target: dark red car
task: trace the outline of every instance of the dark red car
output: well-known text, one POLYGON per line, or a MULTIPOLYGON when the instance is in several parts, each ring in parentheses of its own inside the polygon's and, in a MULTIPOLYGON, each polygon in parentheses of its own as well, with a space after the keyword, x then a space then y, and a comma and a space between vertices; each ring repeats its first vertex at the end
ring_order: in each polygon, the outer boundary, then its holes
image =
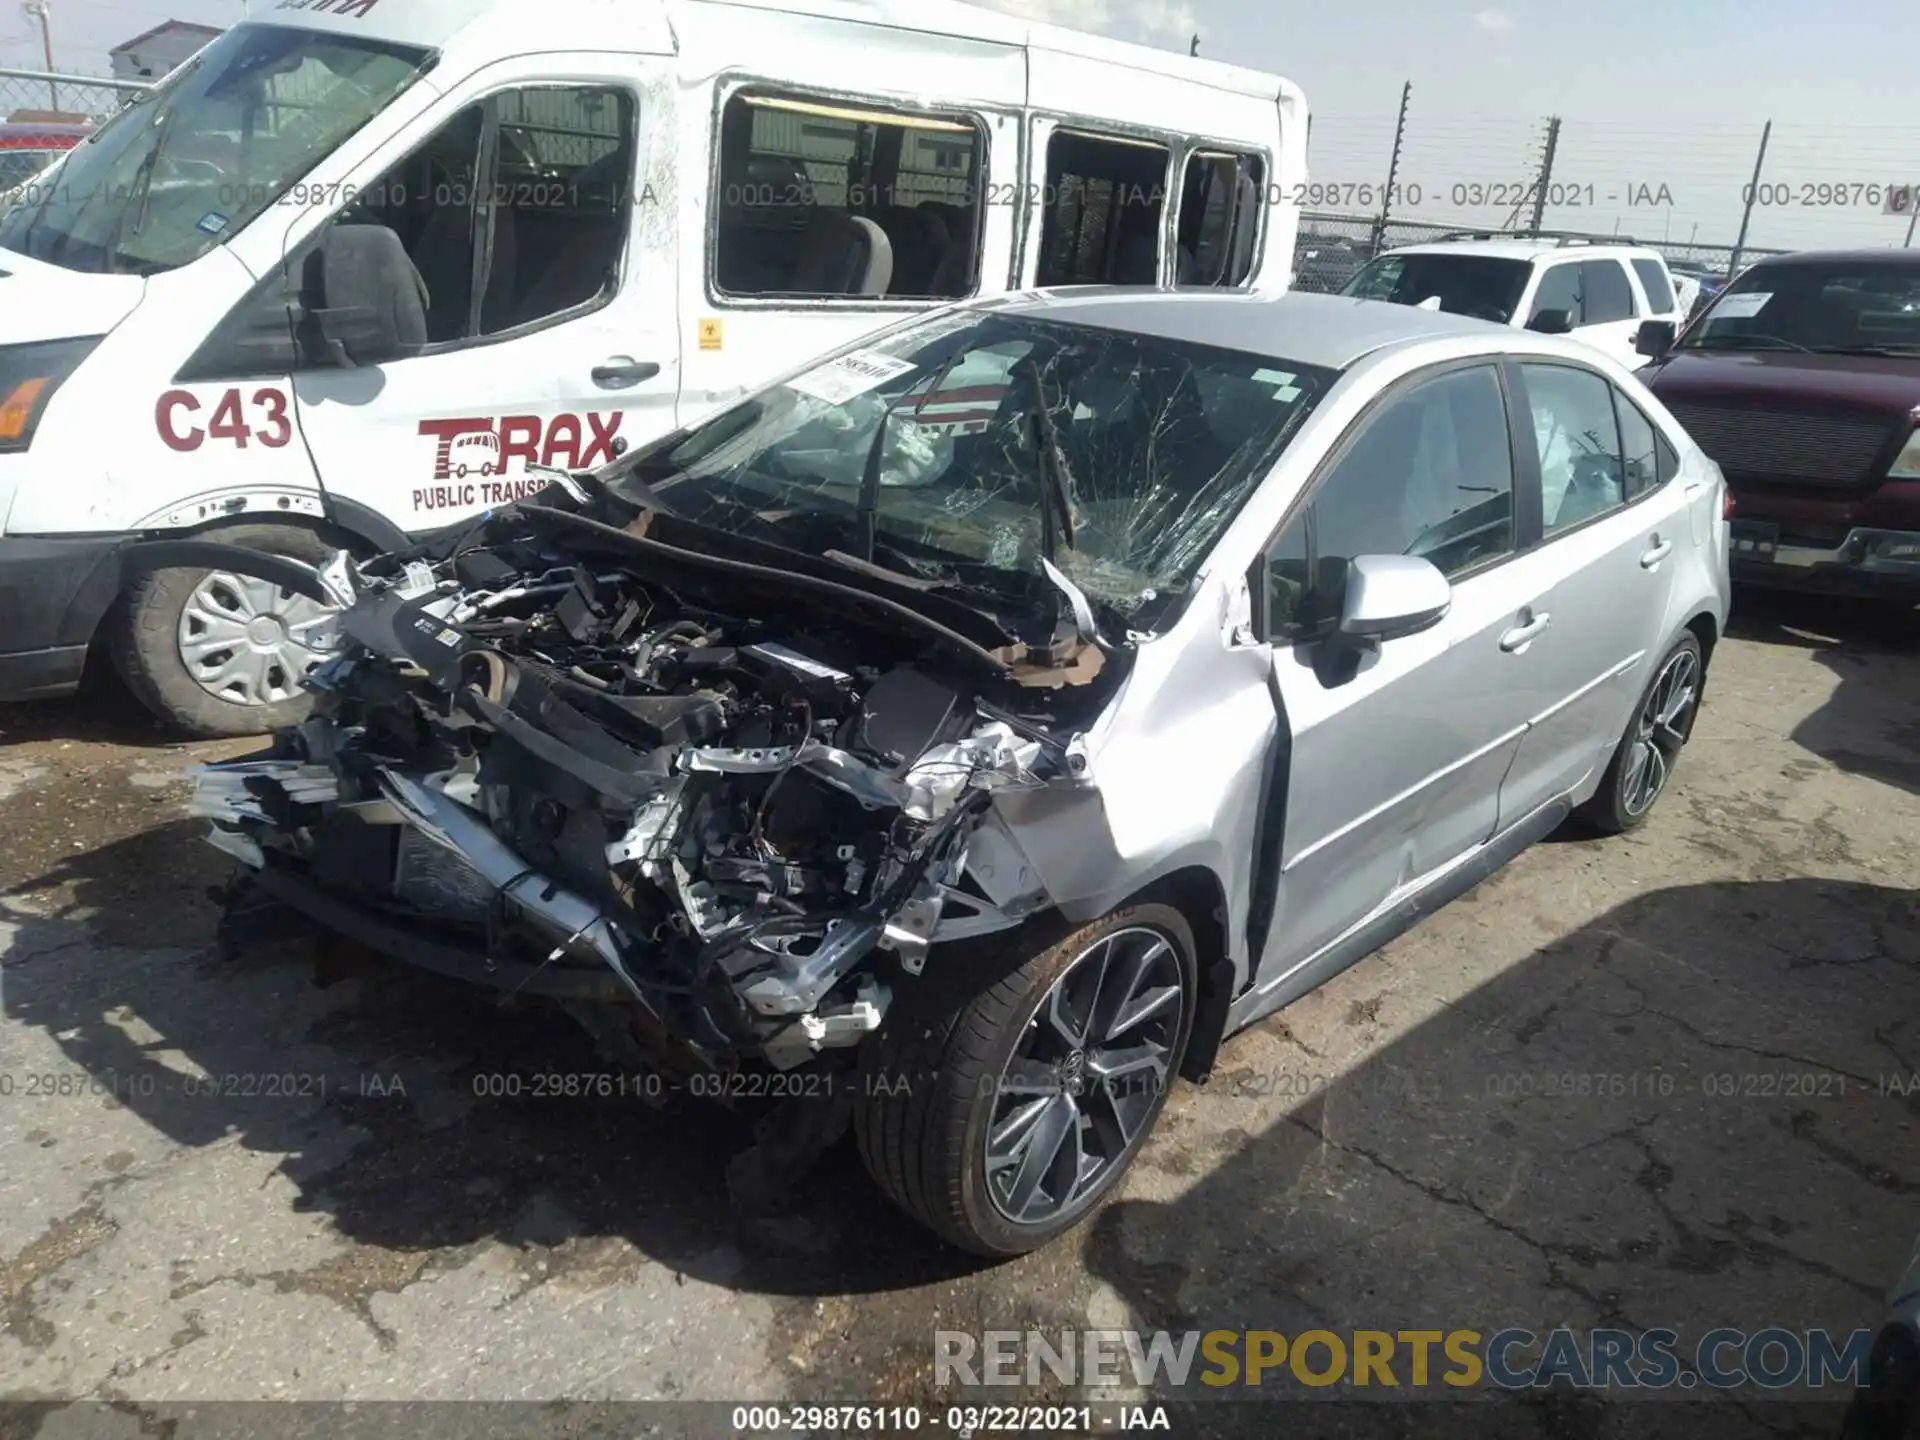
POLYGON ((80 124, 53 122, 0 122, 0 195, 29 180, 47 168, 91 133, 88 127, 80 124))
POLYGON ((1725 473, 1732 496, 1733 577, 1749 584, 1887 597, 1910 605, 1920 598, 1920 250, 1808 252, 1763 260, 1741 275, 1674 341, 1670 330, 1650 324, 1641 334, 1641 349, 1655 359, 1640 375, 1725 473))

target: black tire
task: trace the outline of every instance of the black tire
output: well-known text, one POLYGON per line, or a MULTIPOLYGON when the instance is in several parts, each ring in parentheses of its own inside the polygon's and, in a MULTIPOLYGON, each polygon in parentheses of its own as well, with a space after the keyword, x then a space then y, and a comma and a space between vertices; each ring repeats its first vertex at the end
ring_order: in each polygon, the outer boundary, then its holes
POLYGON ((1005 936, 967 947, 946 947, 930 956, 924 977, 898 1006, 867 1056, 853 1123, 862 1158, 876 1183, 905 1212, 956 1247, 990 1258, 1010 1258, 1038 1248, 1088 1218, 1123 1176, 1154 1129, 1192 1033, 1198 974, 1193 930, 1177 910, 1159 903, 1127 907, 1061 935, 1060 926, 1016 936, 1011 957, 1005 936), (987 1191, 985 1144, 1005 1065, 1056 980, 1099 938, 1127 928, 1155 930, 1172 945, 1181 981, 1183 1006, 1167 1074, 1130 1143, 1109 1166, 1100 1184, 1076 1207, 1041 1224, 1017 1224, 1001 1212, 987 1191))
MULTIPOLYGON (((113 665, 133 695, 165 723, 192 738, 209 739, 261 735, 301 722, 311 710, 311 700, 305 696, 269 705, 249 706, 221 700, 206 690, 190 674, 180 655, 179 626, 183 608, 210 571, 190 569, 151 570, 135 578, 108 621, 106 642, 113 665)), ((285 556, 311 564, 325 564, 341 547, 311 530, 279 524, 247 524, 206 532, 196 539, 285 556)))
POLYGON ((1633 755, 1640 736, 1642 718, 1653 696, 1678 656, 1690 655, 1694 666, 1694 698, 1680 729, 1682 747, 1690 735, 1699 707, 1699 697, 1705 676, 1704 658, 1698 639, 1689 631, 1668 651, 1654 671, 1646 692, 1640 697, 1595 795, 1576 812, 1576 819, 1594 831, 1608 835, 1624 833, 1644 823, 1671 785, 1671 773, 1678 763, 1680 751, 1677 747, 1667 761, 1667 777, 1651 800, 1637 810, 1631 802, 1628 790, 1633 774, 1633 755))

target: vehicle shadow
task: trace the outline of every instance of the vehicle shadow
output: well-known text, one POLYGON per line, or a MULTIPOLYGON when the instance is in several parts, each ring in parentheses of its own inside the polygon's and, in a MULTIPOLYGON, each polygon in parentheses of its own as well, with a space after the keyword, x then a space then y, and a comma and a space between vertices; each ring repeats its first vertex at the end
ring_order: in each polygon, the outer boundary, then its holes
POLYGON ((691 1278, 774 1295, 807 1296, 892 1290, 961 1275, 979 1267, 897 1216, 867 1179, 850 1144, 834 1149, 775 1218, 753 1219, 728 1205, 725 1166, 751 1140, 749 1125, 710 1101, 679 1097, 656 1109, 596 1060, 590 1039, 571 1019, 533 1004, 504 1004, 495 992, 408 970, 312 934, 248 945, 222 959, 213 941, 227 861, 203 842, 198 822, 175 822, 67 859, 0 896, 0 1015, 54 1037, 67 1062, 98 1078, 150 1127, 183 1148, 234 1142, 271 1157, 301 1191, 296 1209, 324 1213, 345 1240, 406 1255, 494 1239, 540 1250, 563 1269, 567 1252, 613 1238, 691 1278))
POLYGON ((0 705, 0 753, 13 746, 46 741, 69 741, 143 748, 176 747, 183 743, 180 736, 171 732, 130 693, 100 655, 91 656, 79 693, 66 699, 0 705))
MULTIPOLYGON (((1213 1081, 1171 1112, 1131 1193, 1097 1215, 1084 1242, 1087 1261, 1146 1329, 1423 1330, 1671 1327, 1684 1363, 1714 1327, 1850 1333, 1879 1325, 1881 1296, 1912 1244, 1920 1090, 1920 892, 1817 879, 1687 885, 1638 896, 1511 966, 1328 1081, 1297 1042, 1248 1047, 1279 1062, 1236 1063, 1231 1040, 1213 1081), (1215 1105, 1241 1112, 1191 1119, 1215 1105)), ((1699 1405, 1608 1403, 1558 1387, 1530 1398, 1558 1417, 1537 1432, 1599 1437, 1704 1435, 1699 1405)), ((1835 1434, 1836 1407, 1817 1404, 1790 1423, 1783 1406, 1750 1389, 1719 1420, 1763 1420, 1774 1433, 1835 1434)), ((1444 1399, 1445 1386, 1408 1394, 1407 1351, 1395 1364, 1402 1399, 1444 1399)), ((1199 1390, 1197 1364, 1182 1394, 1211 1398, 1260 1393, 1199 1390)), ((1310 1396, 1283 1368, 1267 1391, 1310 1396)))
POLYGON ((1729 634, 1757 642, 1805 649, 1839 681, 1830 699, 1793 729, 1792 740, 1842 770, 1874 779, 1911 794, 1920 793, 1920 612, 1844 598, 1783 592, 1743 590, 1737 599, 1729 634), (1911 664, 1888 664, 1883 656, 1906 656, 1911 664))

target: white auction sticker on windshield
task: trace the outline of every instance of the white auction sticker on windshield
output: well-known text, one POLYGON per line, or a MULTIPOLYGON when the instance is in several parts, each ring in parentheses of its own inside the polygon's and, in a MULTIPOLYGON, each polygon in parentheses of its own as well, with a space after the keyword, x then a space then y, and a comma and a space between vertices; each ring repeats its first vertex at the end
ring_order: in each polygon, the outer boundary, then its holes
POLYGON ((1772 299, 1772 292, 1745 292, 1723 297, 1712 313, 1713 320, 1752 318, 1772 299))
POLYGON ((892 379, 919 368, 914 363, 871 350, 860 350, 838 357, 789 381, 790 388, 823 401, 837 404, 874 389, 892 379))

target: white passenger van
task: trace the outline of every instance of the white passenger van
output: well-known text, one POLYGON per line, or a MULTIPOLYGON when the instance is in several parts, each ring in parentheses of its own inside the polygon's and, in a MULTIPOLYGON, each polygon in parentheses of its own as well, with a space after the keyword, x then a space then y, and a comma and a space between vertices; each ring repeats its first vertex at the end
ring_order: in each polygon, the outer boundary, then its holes
POLYGON ((189 733, 254 734, 298 717, 301 679, 333 642, 330 615, 265 583, 220 572, 167 570, 122 582, 119 553, 133 537, 192 536, 318 560, 340 544, 379 550, 542 488, 529 466, 592 467, 700 417, 754 385, 910 312, 984 293, 1086 283, 1169 283, 1283 289, 1289 277, 1309 128, 1303 95, 1283 79, 1036 24, 950 0, 267 0, 0 214, 0 700, 71 692, 98 637, 142 700, 189 733))

